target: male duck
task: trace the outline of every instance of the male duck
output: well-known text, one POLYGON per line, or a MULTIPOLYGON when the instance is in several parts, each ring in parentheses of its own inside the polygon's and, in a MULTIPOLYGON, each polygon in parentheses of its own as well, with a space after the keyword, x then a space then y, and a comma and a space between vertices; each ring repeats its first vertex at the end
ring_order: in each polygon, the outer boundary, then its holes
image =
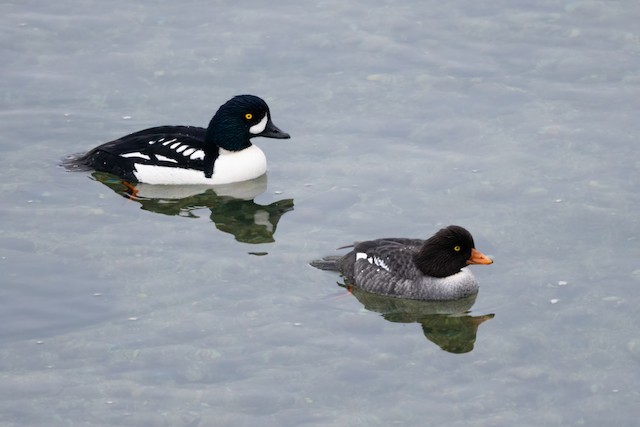
POLYGON ((239 95, 224 103, 212 118, 207 129, 193 126, 160 126, 139 131, 99 146, 80 156, 70 156, 63 162, 66 168, 76 170, 95 170, 111 173, 127 181, 154 184, 197 184, 214 185, 245 181, 259 177, 266 172, 266 158, 263 152, 249 141, 256 136, 280 139, 289 139, 290 135, 282 131, 272 122, 268 105, 261 98, 251 95, 239 95))
POLYGON ((354 245, 352 251, 343 256, 330 256, 310 263, 318 269, 340 271, 348 283, 368 292, 394 297, 421 300, 456 300, 477 293, 479 285, 472 273, 466 266, 472 264, 490 264, 494 262, 476 249, 471 234, 462 227, 451 224, 426 240, 401 238, 387 238, 361 242, 354 245))

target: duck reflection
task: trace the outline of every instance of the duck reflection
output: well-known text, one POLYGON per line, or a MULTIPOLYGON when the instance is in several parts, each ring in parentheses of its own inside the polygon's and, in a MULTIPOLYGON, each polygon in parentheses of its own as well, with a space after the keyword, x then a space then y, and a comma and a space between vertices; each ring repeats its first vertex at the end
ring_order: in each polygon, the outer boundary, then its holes
POLYGON ((233 235, 237 241, 254 244, 274 242, 274 234, 281 216, 294 209, 293 199, 283 199, 267 205, 261 205, 254 202, 254 198, 267 190, 267 175, 249 181, 212 187, 208 186, 188 185, 183 186, 173 185, 154 185, 138 183, 132 184, 106 173, 94 172, 92 177, 124 197, 140 204, 141 209, 165 215, 197 218, 201 216, 199 211, 209 210, 211 220, 219 230, 233 235))
POLYGON ((466 353, 473 350, 478 328, 484 322, 493 318, 495 314, 488 314, 480 316, 470 316, 469 311, 475 302, 477 294, 472 295, 463 299, 452 301, 425 301, 396 298, 383 296, 366 292, 359 289, 350 287, 351 292, 367 310, 381 313, 383 318, 391 322, 404 323, 419 323, 422 327, 424 335, 428 340, 438 345, 441 349, 451 353, 466 353))

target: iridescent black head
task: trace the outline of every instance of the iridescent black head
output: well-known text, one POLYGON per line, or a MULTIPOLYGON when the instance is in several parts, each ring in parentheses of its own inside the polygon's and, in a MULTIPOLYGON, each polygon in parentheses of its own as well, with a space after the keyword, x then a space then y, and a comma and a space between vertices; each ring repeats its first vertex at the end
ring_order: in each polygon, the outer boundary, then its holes
POLYGON ((446 277, 454 274, 458 272, 464 267, 470 264, 489 264, 493 262, 490 259, 475 249, 474 240, 470 233, 462 226, 451 225, 440 230, 434 235, 425 241, 421 249, 414 257, 414 262, 417 268, 421 270, 423 274, 435 277, 446 277))
POLYGON ((287 139, 291 137, 274 125, 271 119, 269 108, 265 101, 255 95, 239 95, 231 99, 221 106, 211 120, 207 132, 207 141, 229 151, 238 151, 251 146, 250 138, 257 136, 280 139, 287 139))

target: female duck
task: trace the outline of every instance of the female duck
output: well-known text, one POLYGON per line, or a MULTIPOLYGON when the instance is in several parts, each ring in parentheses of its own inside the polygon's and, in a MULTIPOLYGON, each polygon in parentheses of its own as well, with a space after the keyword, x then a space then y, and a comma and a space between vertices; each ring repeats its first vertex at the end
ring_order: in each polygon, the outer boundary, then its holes
POLYGON ((384 238, 355 244, 352 251, 343 256, 332 256, 311 262, 312 266, 325 270, 341 271, 347 282, 361 289, 372 293, 394 297, 422 300, 456 300, 477 293, 478 283, 472 273, 466 266, 472 264, 490 264, 494 262, 476 249, 471 234, 463 227, 452 225, 439 231, 427 240, 399 238, 384 238))
POLYGON ((81 156, 71 156, 64 161, 65 168, 75 170, 95 170, 114 174, 127 181, 154 184, 193 184, 216 185, 251 180, 266 173, 266 158, 263 152, 249 141, 256 136, 280 139, 289 139, 290 135, 282 131, 272 122, 268 105, 261 98, 251 95, 239 95, 224 103, 212 118, 207 129, 193 126, 161 126, 140 131, 101 145, 81 156))

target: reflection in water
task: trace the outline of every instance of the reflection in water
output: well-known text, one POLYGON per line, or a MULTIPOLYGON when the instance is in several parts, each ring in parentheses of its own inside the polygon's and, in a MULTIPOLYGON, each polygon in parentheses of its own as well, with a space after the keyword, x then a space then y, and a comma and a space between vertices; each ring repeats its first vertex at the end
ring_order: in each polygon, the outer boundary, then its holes
POLYGON ((197 211, 204 209, 209 209, 211 220, 219 230, 233 235, 237 241, 254 244, 274 242, 274 235, 278 222, 283 214, 294 209, 293 199, 284 199, 265 206, 255 203, 253 199, 266 190, 267 184, 266 175, 250 181, 212 187, 195 185, 183 186, 167 185, 131 184, 112 175, 95 171, 92 175, 94 179, 102 183, 124 197, 140 204, 141 209, 165 215, 199 218, 197 211))
POLYGON ((421 324, 423 332, 426 338, 434 343, 444 350, 451 353, 466 353, 473 350, 479 325, 485 321, 494 318, 494 313, 481 316, 470 316, 469 311, 475 302, 477 294, 472 295, 464 299, 452 301, 425 301, 396 298, 383 296, 366 292, 356 288, 349 287, 354 296, 363 304, 366 309, 380 313, 387 321, 402 323, 417 323, 421 324))

